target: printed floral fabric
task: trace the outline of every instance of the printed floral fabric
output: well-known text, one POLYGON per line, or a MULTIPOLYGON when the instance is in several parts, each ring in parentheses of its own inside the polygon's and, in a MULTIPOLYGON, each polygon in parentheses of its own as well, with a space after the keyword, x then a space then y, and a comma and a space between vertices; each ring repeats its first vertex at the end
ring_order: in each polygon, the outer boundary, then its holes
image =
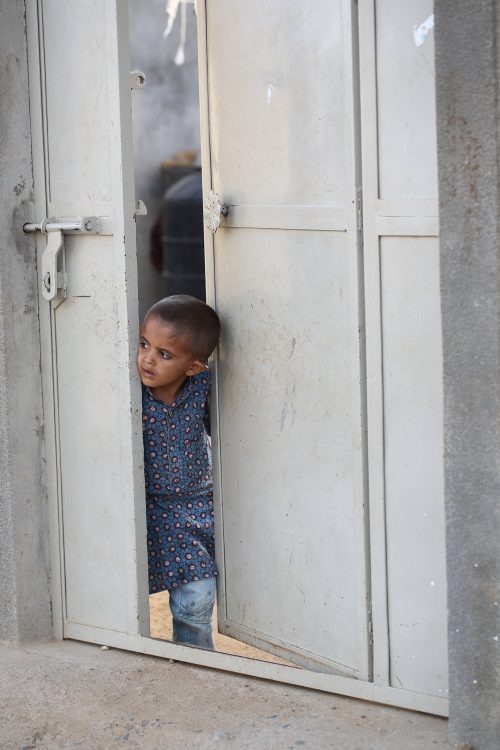
POLYGON ((213 494, 210 445, 205 426, 206 406, 210 385, 210 375, 207 371, 188 378, 173 404, 168 405, 154 398, 149 388, 143 386, 143 431, 145 470, 149 586, 150 594, 216 575, 214 548, 213 494))

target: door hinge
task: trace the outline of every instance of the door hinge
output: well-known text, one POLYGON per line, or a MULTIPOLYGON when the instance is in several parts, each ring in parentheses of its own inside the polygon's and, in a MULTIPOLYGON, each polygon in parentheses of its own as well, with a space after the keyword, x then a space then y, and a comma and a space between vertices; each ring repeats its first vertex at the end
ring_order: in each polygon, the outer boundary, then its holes
POLYGON ((368 607, 367 611, 368 617, 368 637, 369 645, 373 647, 373 628, 372 607, 372 603, 371 598, 368 598, 368 607))
POLYGON ((137 89, 141 89, 145 88, 146 84, 146 75, 141 71, 130 71, 130 86, 131 90, 137 89))
POLYGON ((363 240, 363 209, 362 188, 358 187, 356 191, 356 221, 358 237, 358 242, 361 247, 363 240))
POLYGON ((134 215, 134 219, 138 216, 144 216, 148 214, 147 208, 144 202, 144 201, 140 200, 140 199, 136 201, 136 205, 134 215))
POLYGON ((206 228, 215 233, 219 227, 221 222, 221 216, 225 217, 228 215, 229 205, 221 201, 219 194, 211 190, 210 190, 204 202, 204 221, 206 228))

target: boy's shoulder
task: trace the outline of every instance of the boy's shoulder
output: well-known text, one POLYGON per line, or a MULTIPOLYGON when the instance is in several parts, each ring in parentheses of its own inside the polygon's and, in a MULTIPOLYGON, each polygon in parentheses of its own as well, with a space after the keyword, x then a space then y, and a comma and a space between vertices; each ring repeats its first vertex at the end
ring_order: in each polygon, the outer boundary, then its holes
MULTIPOLYGON (((207 396, 210 390, 211 384, 211 371, 207 369, 196 374, 187 379, 176 399, 176 403, 183 402, 193 397, 198 398, 207 396)), ((149 388, 142 383, 142 399, 143 407, 147 404, 156 404, 161 403, 154 397, 149 388)))
POLYGON ((191 385, 200 388, 209 388, 211 383, 211 374, 209 369, 206 369, 201 372, 191 376, 191 385))

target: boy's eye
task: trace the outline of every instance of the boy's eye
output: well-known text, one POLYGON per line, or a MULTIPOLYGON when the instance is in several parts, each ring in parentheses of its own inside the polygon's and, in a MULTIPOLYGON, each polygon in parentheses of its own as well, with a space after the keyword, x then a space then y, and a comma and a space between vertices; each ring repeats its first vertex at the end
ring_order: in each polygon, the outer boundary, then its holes
POLYGON ((144 341, 140 341, 139 344, 139 348, 141 348, 143 349, 147 348, 147 343, 144 341))
POLYGON ((171 359, 170 358, 170 354, 164 351, 161 351, 160 354, 161 358, 165 360, 171 359))

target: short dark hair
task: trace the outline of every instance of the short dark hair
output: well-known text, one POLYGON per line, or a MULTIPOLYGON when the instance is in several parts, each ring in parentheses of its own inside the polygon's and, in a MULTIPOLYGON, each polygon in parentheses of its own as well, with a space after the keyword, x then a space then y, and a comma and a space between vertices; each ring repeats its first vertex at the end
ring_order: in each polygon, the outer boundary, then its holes
POLYGON ((220 333, 220 321, 218 315, 209 305, 194 297, 187 295, 172 295, 157 302, 147 311, 144 322, 154 317, 162 323, 173 325, 179 337, 183 338, 189 351, 198 358, 205 360, 210 355, 217 345, 220 333))

